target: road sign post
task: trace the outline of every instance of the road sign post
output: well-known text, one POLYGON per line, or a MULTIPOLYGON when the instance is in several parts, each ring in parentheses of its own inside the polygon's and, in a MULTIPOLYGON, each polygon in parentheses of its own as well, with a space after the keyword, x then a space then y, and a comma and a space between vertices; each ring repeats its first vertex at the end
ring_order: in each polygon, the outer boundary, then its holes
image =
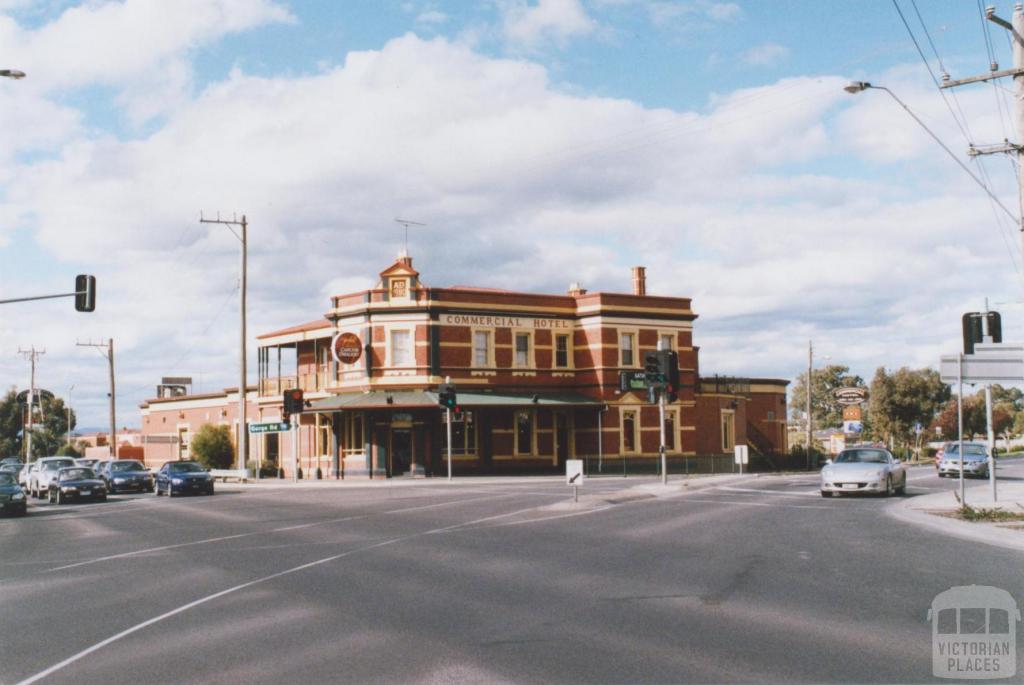
POLYGON ((573 486, 574 498, 574 502, 578 502, 578 487, 583 484, 584 478, 583 460, 577 459, 570 459, 566 461, 566 484, 573 486))

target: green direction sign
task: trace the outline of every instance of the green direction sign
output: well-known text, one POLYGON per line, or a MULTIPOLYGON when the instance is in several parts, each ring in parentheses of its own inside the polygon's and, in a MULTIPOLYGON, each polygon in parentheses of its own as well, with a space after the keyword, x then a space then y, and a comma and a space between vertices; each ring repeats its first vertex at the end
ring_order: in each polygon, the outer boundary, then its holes
POLYGON ((290 430, 291 426, 290 422, 271 422, 267 423, 252 423, 248 424, 248 429, 249 433, 266 433, 281 432, 290 430))
POLYGON ((646 376, 644 371, 640 370, 638 371, 620 371, 620 390, 624 392, 633 391, 646 391, 648 387, 646 376))

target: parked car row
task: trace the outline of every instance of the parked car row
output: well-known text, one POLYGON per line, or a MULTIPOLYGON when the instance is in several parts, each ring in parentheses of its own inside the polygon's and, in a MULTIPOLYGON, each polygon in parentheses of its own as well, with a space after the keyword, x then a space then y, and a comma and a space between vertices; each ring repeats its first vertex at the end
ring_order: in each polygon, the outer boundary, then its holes
POLYGON ((18 469, 0 470, 0 513, 22 516, 27 512, 27 498, 31 496, 57 505, 72 501, 106 501, 108 494, 122 492, 154 492, 158 495, 214 494, 214 478, 200 463, 187 461, 165 463, 155 475, 138 460, 99 460, 95 467, 79 464, 71 457, 43 457, 18 469))

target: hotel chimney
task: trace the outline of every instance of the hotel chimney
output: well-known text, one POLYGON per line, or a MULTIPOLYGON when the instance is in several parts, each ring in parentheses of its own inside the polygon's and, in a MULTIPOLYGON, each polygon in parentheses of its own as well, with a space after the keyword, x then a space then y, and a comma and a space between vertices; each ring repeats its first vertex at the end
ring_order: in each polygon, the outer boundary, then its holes
POLYGON ((633 284, 633 295, 643 296, 646 295, 646 285, 645 266, 636 266, 632 268, 633 284))

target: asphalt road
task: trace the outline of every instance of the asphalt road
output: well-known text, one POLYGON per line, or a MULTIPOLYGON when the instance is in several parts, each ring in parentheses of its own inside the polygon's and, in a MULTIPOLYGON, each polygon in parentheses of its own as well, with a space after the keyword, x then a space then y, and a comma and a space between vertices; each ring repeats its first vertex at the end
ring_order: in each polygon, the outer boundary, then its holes
MULTIPOLYGON (((756 477, 676 496, 638 499, 614 494, 649 479, 589 479, 583 490, 589 505, 570 508, 571 488, 549 479, 513 483, 421 482, 414 486, 296 490, 272 485, 194 499, 123 495, 104 503, 58 506, 32 502, 28 518, 0 520, 0 683, 250 683, 857 682, 911 683, 931 681, 931 631, 925 615, 935 595, 955 585, 994 585, 1024 599, 1021 554, 910 527, 885 514, 886 499, 821 499, 815 475, 756 477)), ((911 471, 909 496, 956 486, 924 466, 911 471)), ((1002 470, 1004 477, 1024 478, 1024 463, 1018 461, 1002 470)), ((1024 672, 1024 652, 1018 649, 1019 672, 1024 672)))

